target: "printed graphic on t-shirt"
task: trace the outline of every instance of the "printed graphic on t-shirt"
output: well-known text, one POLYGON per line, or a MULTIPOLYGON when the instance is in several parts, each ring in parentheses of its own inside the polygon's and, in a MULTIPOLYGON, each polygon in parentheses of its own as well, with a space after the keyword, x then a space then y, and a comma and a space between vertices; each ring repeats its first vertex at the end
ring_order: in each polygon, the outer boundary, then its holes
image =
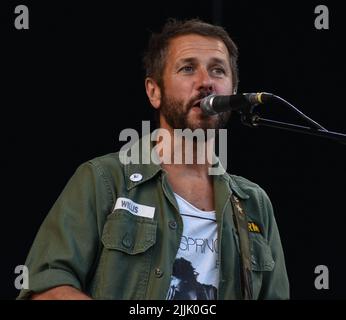
POLYGON ((171 282, 171 283, 167 298, 169 300, 215 300, 217 297, 217 289, 215 286, 202 283, 198 282, 198 272, 196 272, 191 262, 181 257, 175 260, 171 282))
POLYGON ((179 195, 175 194, 184 225, 183 234, 178 252, 174 263, 170 287, 167 295, 167 299, 172 300, 212 300, 217 298, 217 290, 219 275, 217 259, 218 258, 217 237, 217 225, 214 211, 210 212, 206 212, 198 209, 182 198, 179 195))

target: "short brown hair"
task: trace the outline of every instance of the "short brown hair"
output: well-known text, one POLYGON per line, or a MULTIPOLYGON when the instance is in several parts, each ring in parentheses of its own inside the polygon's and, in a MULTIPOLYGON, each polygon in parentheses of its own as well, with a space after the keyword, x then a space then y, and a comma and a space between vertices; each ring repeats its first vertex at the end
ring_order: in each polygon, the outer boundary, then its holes
POLYGON ((207 23, 197 19, 192 19, 184 21, 180 21, 170 18, 163 27, 161 33, 153 33, 149 41, 147 51, 145 54, 143 59, 146 77, 152 77, 162 89, 163 74, 166 62, 167 52, 170 40, 178 36, 190 34, 196 34, 209 37, 218 38, 223 41, 228 50, 232 75, 234 89, 237 88, 239 79, 238 74, 237 60, 238 58, 238 51, 237 47, 224 28, 207 23))

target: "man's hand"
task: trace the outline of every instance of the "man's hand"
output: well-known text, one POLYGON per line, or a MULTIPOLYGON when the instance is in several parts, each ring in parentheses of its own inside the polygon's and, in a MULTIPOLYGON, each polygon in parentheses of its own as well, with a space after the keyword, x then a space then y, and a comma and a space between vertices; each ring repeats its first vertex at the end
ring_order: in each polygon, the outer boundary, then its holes
POLYGON ((31 297, 32 300, 92 300, 91 298, 72 286, 66 286, 61 286, 53 288, 41 293, 35 294, 34 293, 31 297))

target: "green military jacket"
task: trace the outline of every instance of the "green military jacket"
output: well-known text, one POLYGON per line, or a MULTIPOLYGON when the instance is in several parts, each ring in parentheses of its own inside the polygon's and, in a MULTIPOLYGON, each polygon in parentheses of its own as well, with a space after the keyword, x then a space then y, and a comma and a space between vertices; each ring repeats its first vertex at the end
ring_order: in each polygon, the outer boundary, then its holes
MULTIPOLYGON (((25 263, 29 270, 29 289, 20 291, 19 299, 26 299, 34 292, 42 292, 59 285, 70 285, 78 289, 96 299, 165 299, 169 288, 172 270, 183 232, 183 224, 173 192, 168 182, 166 173, 161 166, 152 162, 148 164, 124 164, 119 153, 114 153, 96 158, 81 165, 69 181, 40 228, 25 263), (138 215, 138 210, 146 214, 138 215)), ((241 264, 239 252, 239 239, 233 222, 230 198, 232 193, 238 196, 248 217, 251 255, 253 299, 289 299, 289 285, 280 238, 271 203, 265 192, 257 185, 241 177, 225 173, 214 176, 215 209, 218 228, 219 281, 218 292, 218 299, 242 299, 241 276, 241 264)))

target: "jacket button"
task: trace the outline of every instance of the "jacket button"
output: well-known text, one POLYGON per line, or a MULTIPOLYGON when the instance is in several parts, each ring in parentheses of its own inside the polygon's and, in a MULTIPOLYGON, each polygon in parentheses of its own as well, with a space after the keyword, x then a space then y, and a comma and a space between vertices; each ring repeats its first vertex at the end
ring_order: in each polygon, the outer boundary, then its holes
POLYGON ((163 276, 163 272, 160 268, 156 268, 155 271, 155 275, 157 278, 161 278, 163 276))
POLYGON ((132 243, 131 239, 127 236, 129 235, 125 235, 125 236, 122 241, 122 243, 126 248, 130 248, 132 245, 132 243))
POLYGON ((172 220, 173 221, 169 221, 169 227, 173 230, 175 230, 177 228, 177 224, 176 221, 172 220))

